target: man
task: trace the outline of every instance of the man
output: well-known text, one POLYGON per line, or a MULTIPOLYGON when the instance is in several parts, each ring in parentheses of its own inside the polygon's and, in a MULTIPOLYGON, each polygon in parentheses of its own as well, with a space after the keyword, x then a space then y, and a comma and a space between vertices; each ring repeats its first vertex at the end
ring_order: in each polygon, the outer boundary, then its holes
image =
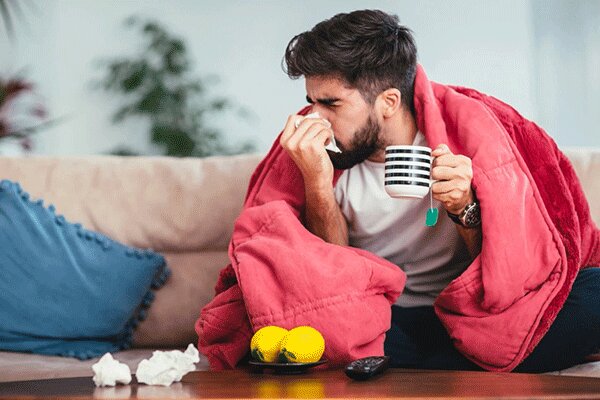
MULTIPOLYGON (((493 174, 513 174, 509 143, 506 159, 488 167, 485 152, 476 142, 485 140, 486 131, 464 134, 469 119, 461 117, 461 111, 475 113, 482 106, 473 104, 474 92, 459 96, 448 87, 433 86, 431 103, 421 101, 419 111, 415 106, 415 80, 418 74, 417 51, 410 30, 398 24, 398 18, 380 11, 364 10, 336 16, 293 38, 286 49, 285 60, 288 75, 293 78, 304 77, 310 110, 322 118, 306 118, 302 115, 290 115, 278 141, 301 172, 305 193, 304 224, 308 230, 329 243, 362 248, 394 263, 405 272, 407 279, 403 292, 392 307, 392 325, 385 338, 385 353, 391 356, 394 365, 402 367, 448 369, 487 369, 485 345, 472 345, 484 336, 490 325, 462 338, 461 333, 469 319, 455 320, 467 307, 448 296, 433 304, 442 292, 474 263, 482 266, 475 279, 483 282, 478 294, 480 303, 485 303, 486 265, 492 266, 503 252, 525 251, 519 271, 528 268, 528 256, 531 260, 532 275, 514 279, 525 284, 511 283, 511 277, 501 273, 508 283, 503 287, 488 285, 489 299, 498 291, 494 300, 480 310, 481 316, 510 321, 519 329, 519 306, 535 322, 535 328, 521 336, 535 338, 525 347, 514 346, 514 354, 506 355, 506 364, 519 371, 547 371, 565 368, 581 362, 600 347, 600 270, 591 268, 573 272, 584 264, 559 273, 548 265, 561 258, 531 249, 491 241, 489 252, 482 255, 482 236, 501 226, 499 213, 519 221, 522 210, 499 210, 486 192, 480 203, 474 183, 474 169, 478 167, 479 181, 496 179, 493 174), (412 144, 434 147, 431 190, 435 205, 442 211, 437 225, 431 229, 423 223, 430 201, 429 196, 420 200, 393 199, 386 195, 383 187, 385 146, 412 144), (342 153, 335 153, 324 149, 334 137, 342 153), (435 136, 427 121, 444 121, 449 128, 432 123, 441 133, 435 136), (572 282, 550 287, 551 275, 572 282), (427 116, 432 102, 442 111, 441 116, 427 116), (550 288, 542 301, 533 300, 546 287, 550 288), (458 120, 457 134, 450 134, 452 122, 458 120), (429 138, 450 140, 442 143, 429 143, 429 138), (456 343, 465 354, 474 349, 480 352, 464 355, 455 348, 456 343), (344 170, 340 176, 334 176, 335 170, 344 170), (550 301, 556 311, 549 311, 550 301)), ((530 199, 518 202, 519 190, 507 193, 507 204, 517 203, 524 210, 536 199, 524 169, 521 165, 514 186, 523 181, 522 193, 533 192, 530 199)), ((520 232, 517 221, 510 226, 527 242, 538 237, 525 226, 520 232)), ((498 177, 497 181, 511 185, 511 178, 498 177)), ((502 196, 504 188, 498 183, 496 196, 502 196)), ((508 135, 506 122, 498 135, 508 135)), ((423 72, 419 72, 420 82, 427 82, 423 72)), ((534 246, 547 247, 541 239, 534 246)), ((477 318, 477 312, 462 317, 477 318)))
POLYGON ((234 368, 247 356, 251 335, 263 326, 274 325, 288 329, 307 324, 322 332, 326 342, 325 355, 331 365, 341 365, 357 358, 388 353, 396 367, 540 371, 563 369, 580 362, 598 350, 600 333, 600 270, 590 266, 600 266, 600 232, 591 218, 588 205, 571 164, 540 128, 500 101, 468 88, 446 86, 429 81, 422 67, 416 63, 416 48, 409 30, 398 24, 398 18, 382 12, 368 10, 338 15, 291 39, 284 59, 291 78, 305 76, 308 106, 289 118, 281 134, 252 176, 242 211, 235 225, 229 249, 230 263, 220 272, 215 298, 203 309, 196 325, 200 348, 213 369, 234 368), (385 145, 426 145, 433 150, 431 199, 416 200, 392 199, 383 191, 385 145), (442 213, 435 227, 424 227, 425 213, 433 200, 442 213), (327 151, 334 139, 342 150, 340 154, 327 151), (306 118, 312 111, 318 118, 306 118))

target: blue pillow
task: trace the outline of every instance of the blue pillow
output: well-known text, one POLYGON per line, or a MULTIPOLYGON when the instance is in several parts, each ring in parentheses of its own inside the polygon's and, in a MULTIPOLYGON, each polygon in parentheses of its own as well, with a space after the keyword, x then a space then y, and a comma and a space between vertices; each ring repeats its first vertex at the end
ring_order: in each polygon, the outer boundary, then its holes
POLYGON ((130 347, 134 328, 145 316, 146 309, 153 300, 152 288, 157 289, 165 282, 170 273, 162 256, 150 250, 143 250, 123 245, 101 234, 85 229, 79 224, 72 224, 56 213, 53 205, 45 207, 42 200, 32 201, 27 193, 16 183, 3 179, 0 183, 0 349, 72 357, 86 359, 130 347))

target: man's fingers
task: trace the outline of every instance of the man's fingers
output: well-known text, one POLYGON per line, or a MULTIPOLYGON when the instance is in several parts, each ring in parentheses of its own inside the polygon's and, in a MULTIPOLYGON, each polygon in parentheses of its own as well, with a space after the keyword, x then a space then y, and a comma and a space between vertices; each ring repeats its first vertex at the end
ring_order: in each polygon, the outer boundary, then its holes
POLYGON ((469 185, 466 181, 459 179, 454 179, 452 180, 438 181, 433 183, 431 187, 432 193, 440 195, 448 193, 454 191, 465 192, 469 190, 469 185))
POLYGON ((441 181, 451 180, 455 178, 456 176, 456 172, 454 168, 446 166, 437 166, 432 168, 431 175, 432 180, 441 181))
POLYGON ((471 181, 473 177, 473 172, 471 168, 466 165, 462 164, 456 167, 437 166, 432 169, 431 175, 432 179, 438 181, 453 180, 455 179, 467 181, 471 181))
POLYGON ((315 135, 315 139, 317 139, 317 143, 321 144, 324 146, 328 144, 330 142, 333 135, 333 131, 331 129, 327 128, 318 132, 316 136, 315 135))
POLYGON ((454 155, 449 153, 447 153, 440 156, 437 156, 433 161, 432 165, 434 168, 438 166, 453 167, 455 167, 459 165, 458 161, 454 155))
POLYGON ((431 186, 431 190, 434 195, 437 194, 442 194, 447 193, 455 189, 456 182, 446 180, 444 181, 439 181, 433 182, 431 186))
POLYGON ((433 167, 441 166, 452 167, 456 167, 462 165, 470 165, 470 160, 466 157, 458 155, 455 155, 451 153, 447 153, 442 155, 435 158, 432 164, 433 167))
POLYGON ((293 134, 288 139, 287 147, 291 149, 296 148, 307 138, 312 138, 322 129, 329 129, 328 125, 323 122, 325 121, 321 119, 311 118, 305 118, 300 124, 293 134))
POLYGON ((305 151, 312 148, 316 150, 320 149, 321 147, 324 148, 327 138, 331 137, 332 133, 331 129, 326 127, 321 124, 313 124, 306 132, 298 144, 298 149, 305 151))
POLYGON ((449 148, 446 144, 441 144, 432 151, 432 156, 434 157, 438 157, 444 154, 452 154, 449 148))
POLYGON ((433 194, 433 198, 438 201, 439 201, 445 205, 445 206, 449 207, 451 206, 464 197, 464 192, 457 189, 443 193, 433 194))
POLYGON ((297 121, 301 121, 305 117, 301 115, 292 114, 288 118, 280 139, 280 144, 284 144, 288 142, 291 136, 295 133, 296 129, 296 125, 297 121))

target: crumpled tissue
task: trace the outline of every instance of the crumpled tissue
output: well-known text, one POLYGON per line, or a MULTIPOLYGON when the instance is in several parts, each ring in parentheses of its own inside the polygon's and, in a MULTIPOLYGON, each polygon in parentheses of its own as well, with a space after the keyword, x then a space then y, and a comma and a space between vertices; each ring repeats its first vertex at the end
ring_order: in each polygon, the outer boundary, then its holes
POLYGON ((179 382, 185 374, 195 370, 195 363, 199 363, 199 351, 190 343, 184 353, 178 350, 170 351, 154 351, 152 357, 148 360, 142 360, 138 365, 136 373, 137 381, 143 383, 150 385, 159 385, 168 386, 174 382, 179 382))
MULTIPOLYGON (((335 139, 336 138, 332 135, 330 139, 330 141, 326 146, 325 144, 325 149, 336 153, 340 153, 342 152, 337 146, 335 139)), ((301 122, 306 118, 321 118, 320 114, 317 112, 316 112, 305 115, 304 118, 296 120, 295 123, 295 127, 298 128, 301 122)))
POLYGON ((131 381, 131 373, 128 365, 121 363, 113 358, 110 353, 106 353, 101 357, 99 361, 92 366, 94 373, 93 380, 96 386, 114 386, 118 383, 125 384, 129 384, 131 381))

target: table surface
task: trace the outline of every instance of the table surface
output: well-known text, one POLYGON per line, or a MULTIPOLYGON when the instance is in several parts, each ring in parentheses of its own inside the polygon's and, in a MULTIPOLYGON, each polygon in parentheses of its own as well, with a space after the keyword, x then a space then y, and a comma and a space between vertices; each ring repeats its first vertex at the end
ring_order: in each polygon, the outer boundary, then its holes
POLYGON ((137 384, 134 379, 130 385, 120 385, 115 387, 95 388, 91 377, 0 383, 0 399, 31 399, 49 397, 65 399, 130 398, 230 399, 235 398, 400 398, 423 399, 505 398, 520 399, 530 398, 547 399, 573 399, 600 398, 600 379, 594 378, 526 374, 460 371, 432 371, 397 369, 390 369, 383 374, 368 381, 359 382, 350 380, 341 370, 310 371, 301 375, 279 375, 269 372, 259 373, 244 369, 219 372, 199 371, 190 373, 180 382, 167 387, 137 384))

